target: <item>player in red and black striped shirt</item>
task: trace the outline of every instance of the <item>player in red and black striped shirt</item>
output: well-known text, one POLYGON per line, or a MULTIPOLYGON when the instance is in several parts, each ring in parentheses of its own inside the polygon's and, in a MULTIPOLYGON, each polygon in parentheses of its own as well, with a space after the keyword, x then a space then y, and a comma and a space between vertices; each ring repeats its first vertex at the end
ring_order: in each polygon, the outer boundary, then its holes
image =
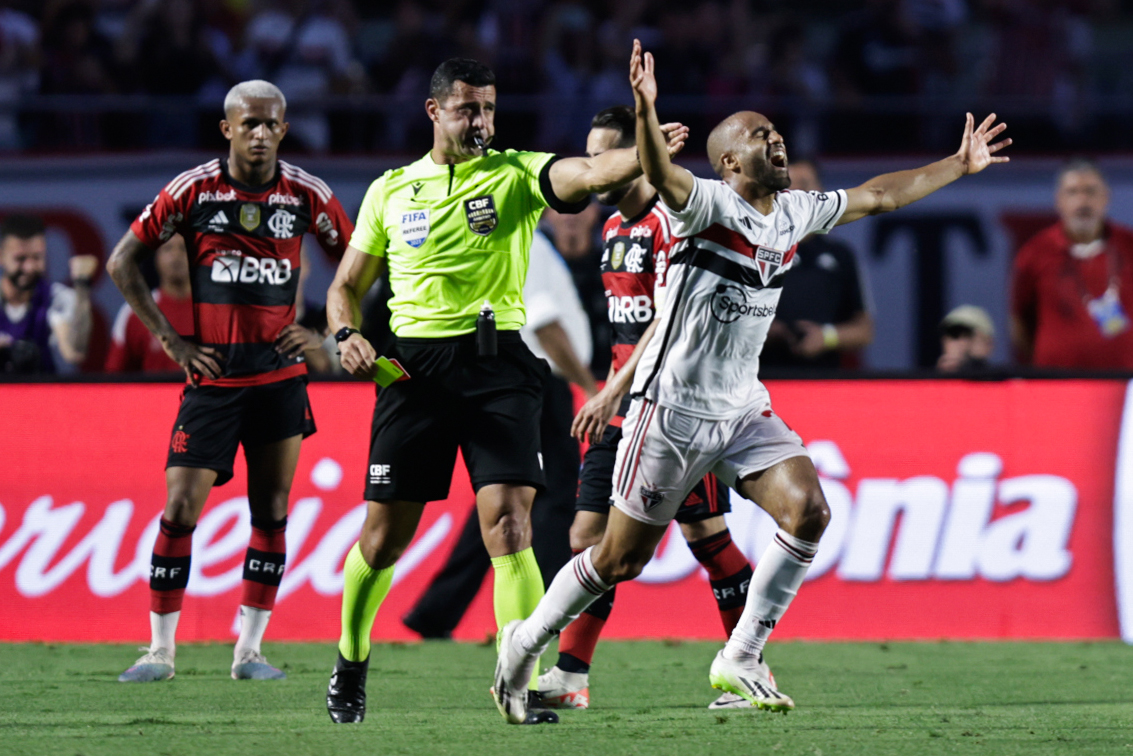
POLYGON ((191 535, 211 488, 231 480, 236 449, 242 443, 248 467, 251 537, 244 564, 241 632, 236 645, 232 676, 239 679, 280 679, 285 674, 267 663, 259 648, 284 570, 288 498, 302 439, 315 431, 306 389, 306 368, 302 354, 315 336, 294 322, 302 237, 313 232, 324 250, 338 259, 354 227, 325 182, 276 158, 279 145, 287 131, 285 99, 277 87, 263 80, 238 84, 227 95, 221 129, 231 146, 227 160, 215 159, 175 177, 137 219, 115 249, 107 268, 134 312, 188 377, 170 443, 166 471, 168 496, 150 567, 152 643, 148 653, 118 679, 127 683, 169 679, 174 673, 175 632, 189 575, 191 535), (191 271, 194 335, 190 338, 180 337, 157 307, 137 263, 176 233, 185 238, 191 271))
MULTIPOLYGON (((605 388, 585 404, 571 428, 580 441, 591 440, 583 462, 570 541, 575 553, 599 543, 606 528, 610 508, 616 452, 622 437, 621 426, 630 401, 627 395, 641 352, 656 328, 669 250, 677 240, 671 237, 670 222, 654 188, 642 176, 626 186, 598 197, 603 204, 616 205, 618 210, 603 226, 602 277, 608 301, 608 314, 613 333, 612 364, 605 388)), ((730 511, 729 489, 710 473, 695 486, 675 517, 694 555, 707 571, 726 634, 730 634, 743 610, 752 569, 732 539, 722 514, 730 511)), ((545 703, 557 708, 589 708, 588 672, 597 641, 613 606, 614 590, 609 590, 560 633, 558 664, 539 678, 539 691, 545 703)), ((605 150, 635 145, 636 114, 632 108, 616 105, 595 115, 587 145, 591 157, 605 150)), ((745 699, 725 693, 710 708, 749 707, 745 699)))

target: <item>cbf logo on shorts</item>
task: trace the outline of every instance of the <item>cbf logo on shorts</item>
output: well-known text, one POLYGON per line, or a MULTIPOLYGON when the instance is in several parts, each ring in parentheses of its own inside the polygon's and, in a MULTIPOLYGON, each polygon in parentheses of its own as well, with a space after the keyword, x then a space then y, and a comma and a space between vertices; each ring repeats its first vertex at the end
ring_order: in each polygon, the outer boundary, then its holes
POLYGON ((464 201, 464 206, 469 227, 476 235, 487 236, 498 226, 498 216, 492 195, 487 195, 464 201))
POLYGON ((419 248, 426 240, 430 230, 429 209, 422 209, 402 213, 400 227, 402 238, 410 247, 419 248))

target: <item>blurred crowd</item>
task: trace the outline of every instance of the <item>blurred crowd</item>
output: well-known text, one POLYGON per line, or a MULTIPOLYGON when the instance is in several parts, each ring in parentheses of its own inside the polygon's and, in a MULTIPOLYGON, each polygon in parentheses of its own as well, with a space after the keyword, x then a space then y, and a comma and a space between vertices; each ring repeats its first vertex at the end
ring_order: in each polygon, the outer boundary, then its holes
POLYGON ((251 0, 0 0, 0 149, 103 149, 216 146, 216 110, 227 88, 241 79, 268 78, 290 98, 293 141, 311 152, 419 151, 430 140, 427 131, 413 128, 431 71, 441 59, 457 55, 479 58, 494 66, 509 107, 500 112, 500 131, 517 146, 579 151, 593 111, 629 99, 625 68, 631 40, 637 36, 655 53, 667 114, 693 124, 712 123, 742 102, 756 105, 787 129, 797 151, 826 154, 939 149, 953 140, 951 125, 932 115, 973 106, 983 96, 1012 121, 1017 142, 1037 151, 1055 150, 1066 138, 1089 138, 1098 149, 1129 149, 1133 136, 1126 127, 1133 76, 1133 4, 1128 0, 631 0, 613 3, 594 0, 251 0))

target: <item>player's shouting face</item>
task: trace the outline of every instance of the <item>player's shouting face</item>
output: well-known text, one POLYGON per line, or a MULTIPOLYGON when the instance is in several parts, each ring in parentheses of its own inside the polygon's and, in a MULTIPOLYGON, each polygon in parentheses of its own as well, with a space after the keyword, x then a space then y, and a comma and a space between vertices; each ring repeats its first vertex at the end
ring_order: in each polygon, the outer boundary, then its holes
POLYGON ((233 152, 237 158, 249 165, 273 164, 276 159, 278 148, 288 129, 288 124, 284 121, 285 111, 283 102, 274 98, 243 98, 226 114, 226 118, 221 123, 221 130, 230 143, 233 152))
POLYGON ((734 114, 717 126, 709 138, 709 156, 714 168, 719 175, 723 176, 725 171, 749 177, 766 190, 773 192, 790 187, 786 147, 782 136, 765 116, 756 112, 746 111, 734 114))
POLYGON ((480 156, 495 136, 494 117, 496 106, 496 89, 494 85, 472 86, 463 81, 458 80, 453 82, 450 92, 440 100, 431 97, 426 103, 427 114, 434 124, 435 143, 439 144, 446 156, 463 159, 480 156))

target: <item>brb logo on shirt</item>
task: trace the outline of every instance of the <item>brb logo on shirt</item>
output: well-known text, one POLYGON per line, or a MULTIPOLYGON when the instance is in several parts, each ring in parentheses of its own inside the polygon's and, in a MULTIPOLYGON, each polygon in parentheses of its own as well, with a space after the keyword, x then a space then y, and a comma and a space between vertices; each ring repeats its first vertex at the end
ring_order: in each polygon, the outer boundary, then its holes
POLYGON ((263 283, 282 285, 290 281, 292 270, 291 261, 287 259, 258 258, 239 254, 236 250, 214 258, 211 271, 211 280, 220 283, 263 283))
POLYGON ((718 322, 729 324, 737 321, 740 317, 747 316, 760 318, 765 317, 773 317, 777 308, 773 306, 760 305, 755 303, 749 303, 745 292, 740 286, 729 284, 718 284, 712 297, 711 306, 712 315, 718 322))

